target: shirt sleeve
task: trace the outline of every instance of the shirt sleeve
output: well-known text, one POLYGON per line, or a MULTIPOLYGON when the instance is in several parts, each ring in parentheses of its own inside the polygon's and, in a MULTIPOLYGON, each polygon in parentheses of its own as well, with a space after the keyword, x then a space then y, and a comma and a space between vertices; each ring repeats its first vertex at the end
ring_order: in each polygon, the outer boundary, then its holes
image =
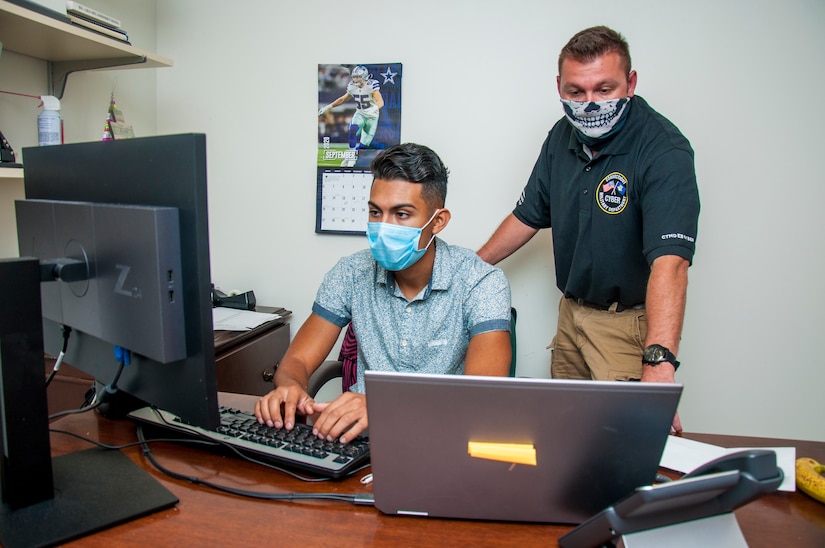
POLYGON ((351 321, 351 310, 350 306, 353 284, 349 281, 352 276, 351 258, 345 256, 331 270, 327 272, 317 292, 315 301, 312 307, 312 312, 326 320, 340 327, 346 326, 351 321))
POLYGON ((504 273, 500 269, 489 266, 479 260, 482 266, 488 269, 470 289, 466 301, 468 330, 470 337, 486 332, 497 331, 510 331, 511 298, 510 285, 504 273))
POLYGON ((692 150, 688 147, 678 147, 671 150, 655 159, 650 165, 645 176, 646 184, 641 198, 644 219, 643 234, 643 252, 649 264, 656 258, 666 255, 677 255, 692 262, 695 250, 700 204, 692 150))
POLYGON ((538 158, 513 212, 514 216, 520 221, 531 228, 539 229, 551 227, 550 200, 550 170, 549 166, 553 159, 549 152, 552 132, 550 133, 543 144, 538 158))

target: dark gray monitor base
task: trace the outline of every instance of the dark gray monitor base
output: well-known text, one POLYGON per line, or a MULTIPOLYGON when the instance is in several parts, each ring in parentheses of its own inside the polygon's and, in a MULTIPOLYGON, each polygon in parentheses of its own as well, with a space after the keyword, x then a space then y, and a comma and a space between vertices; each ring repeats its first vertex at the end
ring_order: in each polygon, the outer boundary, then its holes
POLYGON ((129 458, 118 451, 94 448, 52 458, 55 498, 14 510, 4 503, 0 515, 0 543, 7 548, 55 545, 99 531, 173 506, 178 502, 178 498, 129 458))

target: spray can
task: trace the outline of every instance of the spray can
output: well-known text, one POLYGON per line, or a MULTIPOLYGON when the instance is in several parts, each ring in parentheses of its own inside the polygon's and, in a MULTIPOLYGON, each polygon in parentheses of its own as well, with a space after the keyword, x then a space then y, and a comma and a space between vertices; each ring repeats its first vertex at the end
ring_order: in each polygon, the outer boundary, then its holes
POLYGON ((55 96, 41 96, 41 105, 43 110, 38 117, 38 146, 58 145, 63 143, 62 118, 59 113, 60 107, 60 102, 55 96))

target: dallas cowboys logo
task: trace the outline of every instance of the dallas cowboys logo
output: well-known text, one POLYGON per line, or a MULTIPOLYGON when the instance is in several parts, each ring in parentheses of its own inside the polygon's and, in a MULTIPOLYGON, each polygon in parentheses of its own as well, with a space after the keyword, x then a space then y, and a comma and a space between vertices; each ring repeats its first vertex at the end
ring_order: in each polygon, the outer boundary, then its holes
POLYGON ((380 74, 384 79, 383 83, 385 84, 390 83, 394 84, 394 77, 398 74, 393 72, 392 72, 390 67, 387 67, 387 68, 386 72, 380 74))

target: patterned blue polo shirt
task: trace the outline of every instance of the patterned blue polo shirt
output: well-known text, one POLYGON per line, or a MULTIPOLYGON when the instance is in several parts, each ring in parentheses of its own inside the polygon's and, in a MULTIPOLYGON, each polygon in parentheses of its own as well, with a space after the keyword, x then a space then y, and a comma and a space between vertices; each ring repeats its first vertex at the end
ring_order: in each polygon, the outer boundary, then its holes
POLYGON ((312 309, 315 314, 341 327, 352 321, 358 344, 358 364, 357 381, 350 391, 365 393, 364 369, 439 374, 462 374, 468 345, 471 337, 484 332, 510 330, 510 286, 503 272, 483 261, 471 250, 447 244, 437 237, 434 241, 436 252, 433 273, 428 286, 412 300, 408 300, 397 287, 393 273, 385 270, 375 261, 368 248, 342 259, 325 275, 312 309))

